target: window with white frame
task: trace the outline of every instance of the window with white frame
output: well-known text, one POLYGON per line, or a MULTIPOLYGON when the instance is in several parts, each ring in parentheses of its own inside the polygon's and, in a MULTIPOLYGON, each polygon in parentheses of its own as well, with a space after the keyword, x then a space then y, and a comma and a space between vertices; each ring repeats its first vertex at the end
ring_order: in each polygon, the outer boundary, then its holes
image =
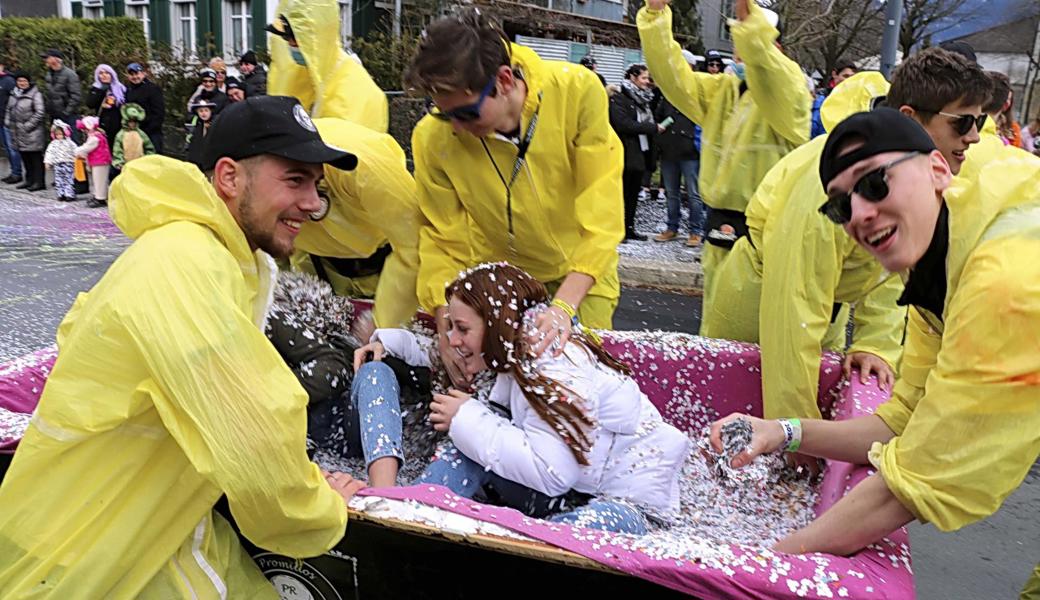
POLYGON ((352 23, 353 13, 353 0, 339 0, 340 22, 340 33, 341 43, 344 48, 350 48, 353 29, 352 23))
POLYGON ((83 14, 83 18, 88 19, 100 19, 104 17, 103 0, 83 0, 82 4, 83 14))
POLYGON ((196 4, 195 0, 174 0, 171 4, 171 19, 172 43, 175 48, 186 55, 193 55, 197 46, 197 27, 196 4))
POLYGON ((723 40, 732 41, 732 38, 728 23, 729 19, 735 18, 735 8, 733 0, 725 0, 722 4, 722 11, 723 15, 720 19, 720 26, 719 37, 723 40))
POLYGON ((149 0, 126 0, 126 16, 139 19, 142 23, 144 35, 146 40, 150 40, 149 0))
POLYGON ((252 25, 252 13, 250 0, 225 0, 223 8, 224 20, 224 42, 229 54, 237 56, 253 48, 252 25))

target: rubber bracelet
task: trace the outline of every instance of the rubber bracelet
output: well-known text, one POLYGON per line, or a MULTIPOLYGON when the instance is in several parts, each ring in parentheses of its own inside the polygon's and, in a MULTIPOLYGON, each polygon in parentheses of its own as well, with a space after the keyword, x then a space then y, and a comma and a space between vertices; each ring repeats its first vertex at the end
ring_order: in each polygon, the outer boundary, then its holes
POLYGON ((799 418, 794 418, 788 420, 792 430, 792 436, 786 448, 787 452, 793 453, 798 451, 802 442, 802 427, 799 418))
POLYGON ((565 301, 559 298, 554 298, 551 303, 551 306, 554 306, 563 310, 568 317, 573 321, 577 317, 577 313, 576 308, 572 306, 565 301))
POLYGON ((785 451, 790 446, 794 438, 794 433, 793 426, 788 419, 778 419, 777 421, 783 430, 785 438, 783 444, 785 451))

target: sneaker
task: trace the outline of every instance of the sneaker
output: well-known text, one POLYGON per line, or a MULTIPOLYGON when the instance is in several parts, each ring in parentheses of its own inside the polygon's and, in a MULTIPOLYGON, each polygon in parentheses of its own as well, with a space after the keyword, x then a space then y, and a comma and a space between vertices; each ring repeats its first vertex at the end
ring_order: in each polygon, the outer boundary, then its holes
POLYGON ((74 196, 62 196, 58 198, 58 201, 63 202, 72 202, 76 201, 76 197, 74 196))
POLYGON ((667 199, 666 193, 664 189, 659 189, 658 192, 657 196, 657 200, 661 202, 665 202, 667 199))
POLYGON ((694 234, 689 236, 685 246, 692 247, 699 247, 702 243, 702 236, 694 234))
POLYGON ((4 183, 9 184, 21 183, 23 177, 11 174, 0 180, 4 183))
POLYGON ((86 202, 86 206, 90 208, 97 208, 107 206, 107 201, 103 200, 100 200, 96 198, 92 198, 86 202))
POLYGON ((644 188, 639 192, 638 197, 638 201, 643 201, 648 200, 650 196, 650 191, 644 188))
POLYGON ((678 236, 677 232, 670 230, 666 230, 654 237, 654 241, 661 242, 665 242, 670 241, 674 239, 678 236))

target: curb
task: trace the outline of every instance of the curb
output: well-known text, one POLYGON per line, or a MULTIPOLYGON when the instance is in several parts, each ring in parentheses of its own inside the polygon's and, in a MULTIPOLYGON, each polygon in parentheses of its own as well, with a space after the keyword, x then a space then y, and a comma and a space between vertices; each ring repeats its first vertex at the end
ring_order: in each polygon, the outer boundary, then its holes
POLYGON ((629 287, 648 287, 699 295, 703 292, 703 274, 699 260, 695 262, 665 261, 641 259, 629 256, 620 256, 618 269, 621 285, 629 287))

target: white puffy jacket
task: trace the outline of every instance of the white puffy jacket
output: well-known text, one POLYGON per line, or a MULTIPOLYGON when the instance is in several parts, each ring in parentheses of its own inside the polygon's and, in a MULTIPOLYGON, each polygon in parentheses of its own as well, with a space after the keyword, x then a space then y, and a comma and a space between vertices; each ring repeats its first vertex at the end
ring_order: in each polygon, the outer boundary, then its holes
MULTIPOLYGON (((634 380, 607 367, 576 343, 569 343, 563 355, 554 359, 548 351, 537 360, 535 368, 583 398, 585 410, 597 425, 592 432, 593 446, 588 455, 589 466, 580 465, 562 439, 531 407, 515 379, 510 374, 498 374, 488 401, 511 409, 511 420, 505 419, 482 402, 468 401, 462 405, 453 419, 449 433, 453 442, 467 457, 503 477, 551 496, 558 496, 572 489, 593 495, 626 500, 652 513, 666 517, 677 515, 679 508, 679 474, 689 449, 689 438, 663 420, 658 410, 640 390, 634 380)), ((413 334, 407 331, 380 329, 372 338, 381 342, 389 353, 406 361, 426 359, 413 334)))

